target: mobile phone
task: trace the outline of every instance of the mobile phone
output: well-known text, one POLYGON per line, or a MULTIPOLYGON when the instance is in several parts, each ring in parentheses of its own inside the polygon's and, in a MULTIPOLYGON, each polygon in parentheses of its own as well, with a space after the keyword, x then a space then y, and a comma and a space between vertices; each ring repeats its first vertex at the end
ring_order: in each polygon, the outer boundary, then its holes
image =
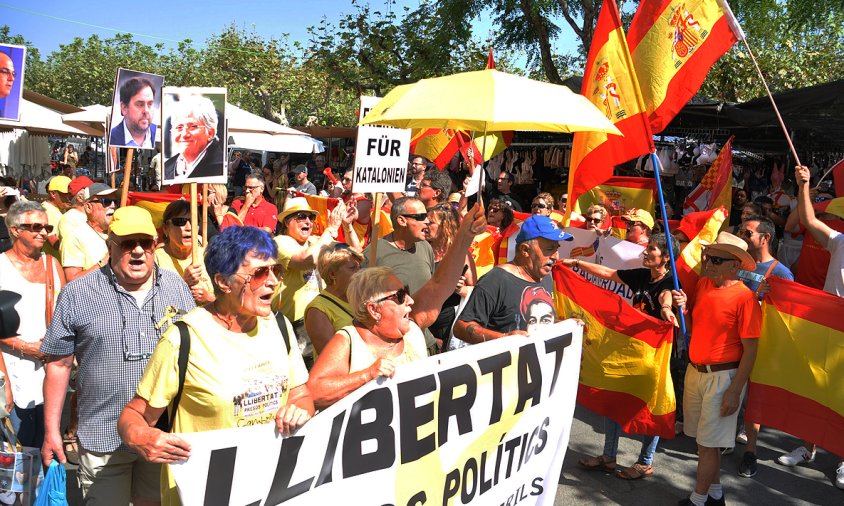
POLYGON ((20 197, 20 192, 18 188, 6 186, 2 186, 3 194, 6 197, 13 196, 20 197))
POLYGON ((469 267, 468 264, 464 264, 464 266, 461 273, 461 276, 465 275, 469 267))

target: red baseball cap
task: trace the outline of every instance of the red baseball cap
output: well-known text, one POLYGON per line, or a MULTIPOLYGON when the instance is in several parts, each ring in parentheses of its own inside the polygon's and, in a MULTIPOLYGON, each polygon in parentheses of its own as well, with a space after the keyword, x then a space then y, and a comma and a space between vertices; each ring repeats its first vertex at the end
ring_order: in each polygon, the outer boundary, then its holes
POLYGON ((93 185, 94 183, 91 179, 85 176, 80 176, 75 179, 69 183, 68 187, 68 191, 71 196, 75 196, 78 192, 93 185))

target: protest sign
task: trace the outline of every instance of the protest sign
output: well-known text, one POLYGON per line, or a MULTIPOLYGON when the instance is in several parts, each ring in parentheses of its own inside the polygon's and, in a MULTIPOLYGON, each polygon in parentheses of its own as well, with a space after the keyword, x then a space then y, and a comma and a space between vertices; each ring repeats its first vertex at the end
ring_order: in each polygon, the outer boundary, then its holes
POLYGON ((120 147, 142 149, 151 149, 155 147, 157 129, 161 122, 161 94, 164 80, 164 76, 120 68, 117 73, 112 106, 111 122, 112 126, 109 131, 109 145, 113 147, 120 147))
POLYGON ((394 378, 374 380, 316 416, 292 437, 281 438, 270 425, 179 435, 191 443, 191 456, 185 463, 170 466, 184 505, 368 504, 379 505, 466 504, 553 504, 572 423, 581 352, 582 330, 572 319, 542 328, 531 337, 512 336, 464 348, 399 367, 394 378))
POLYGON ((164 127, 162 138, 164 161, 163 181, 165 185, 181 183, 227 183, 227 164, 224 163, 227 138, 225 128, 226 88, 164 87, 162 95, 162 108, 164 127))
POLYGON ((0 44, 0 119, 5 120, 20 121, 20 106, 22 98, 24 75, 24 68, 26 60, 26 46, 0 44))
MULTIPOLYGON (((411 130, 388 127, 367 125, 358 127, 353 178, 353 188, 356 193, 379 192, 403 192, 405 187, 410 147, 411 130)), ((361 96, 360 120, 364 118, 367 113, 381 100, 377 97, 361 96)))

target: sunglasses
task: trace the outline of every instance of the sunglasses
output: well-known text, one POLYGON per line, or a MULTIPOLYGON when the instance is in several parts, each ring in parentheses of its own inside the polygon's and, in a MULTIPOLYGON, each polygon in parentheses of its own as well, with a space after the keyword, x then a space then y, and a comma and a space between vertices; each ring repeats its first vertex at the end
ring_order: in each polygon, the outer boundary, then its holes
POLYGON ((299 212, 292 216, 292 218, 298 221, 303 221, 308 220, 313 221, 315 220, 315 216, 313 214, 304 212, 299 212))
POLYGON ((406 298, 409 294, 409 289, 407 285, 405 285, 393 294, 374 300, 375 303, 380 303, 388 300, 392 300, 396 303, 400 305, 405 303, 406 298))
POLYGON ((403 217, 412 219, 416 221, 423 221, 427 219, 427 214, 426 212, 424 213, 406 214, 402 214, 403 217))
POLYGON ((104 207, 108 207, 113 206, 117 207, 119 201, 113 198, 107 197, 95 197, 88 200, 88 202, 95 203, 100 203, 104 207))
POLYGON ((500 212, 501 210, 501 208, 499 207, 490 207, 488 210, 489 213, 496 212, 500 212))
POLYGON ((183 227, 188 223, 190 222, 190 218, 184 217, 175 217, 177 218, 172 218, 168 221, 173 225, 177 227, 183 227))
POLYGON ((748 230, 742 230, 737 233, 738 236, 746 239, 750 239, 753 236, 755 232, 748 230))
POLYGON ((536 203, 531 205, 531 208, 534 209, 538 208, 539 209, 545 209, 548 207, 543 203, 536 203))
POLYGON ((133 251, 140 245, 143 250, 150 250, 154 247, 155 243, 155 238, 146 238, 142 239, 123 239, 118 242, 113 240, 112 243, 118 246, 125 251, 133 251))
POLYGON ((39 233, 43 230, 46 230, 47 234, 51 234, 54 228, 53 225, 48 224, 34 223, 28 224, 21 224, 16 226, 16 228, 29 231, 35 233, 39 233))
POLYGON ((604 220, 601 218, 586 218, 586 222, 588 223, 592 222, 591 223, 599 224, 603 222, 604 220))
POLYGON ((703 260, 711 262, 714 266, 719 266, 728 261, 737 261, 733 258, 728 258, 703 254, 703 260))
POLYGON ((243 276, 246 283, 249 283, 249 285, 252 290, 256 290, 265 285, 271 271, 279 282, 283 279, 283 273, 284 269, 281 264, 273 264, 266 266, 259 267, 250 274, 246 274, 237 272, 233 273, 238 276, 243 276))

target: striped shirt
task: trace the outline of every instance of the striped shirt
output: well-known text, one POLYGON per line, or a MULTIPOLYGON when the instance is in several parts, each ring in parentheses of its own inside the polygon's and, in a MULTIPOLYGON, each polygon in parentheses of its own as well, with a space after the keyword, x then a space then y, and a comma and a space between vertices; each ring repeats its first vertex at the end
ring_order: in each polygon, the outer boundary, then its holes
POLYGON ((68 284, 59 294, 52 322, 43 341, 41 351, 46 354, 60 356, 75 354, 79 365, 77 381, 78 388, 79 442, 86 450, 103 453, 129 450, 119 437, 117 430, 117 420, 124 407, 132 398, 150 357, 161 335, 167 329, 167 325, 156 331, 155 325, 161 321, 168 305, 186 313, 196 306, 187 285, 176 273, 155 267, 153 286, 146 295, 140 307, 134 296, 119 285, 111 268, 107 265, 68 284))

